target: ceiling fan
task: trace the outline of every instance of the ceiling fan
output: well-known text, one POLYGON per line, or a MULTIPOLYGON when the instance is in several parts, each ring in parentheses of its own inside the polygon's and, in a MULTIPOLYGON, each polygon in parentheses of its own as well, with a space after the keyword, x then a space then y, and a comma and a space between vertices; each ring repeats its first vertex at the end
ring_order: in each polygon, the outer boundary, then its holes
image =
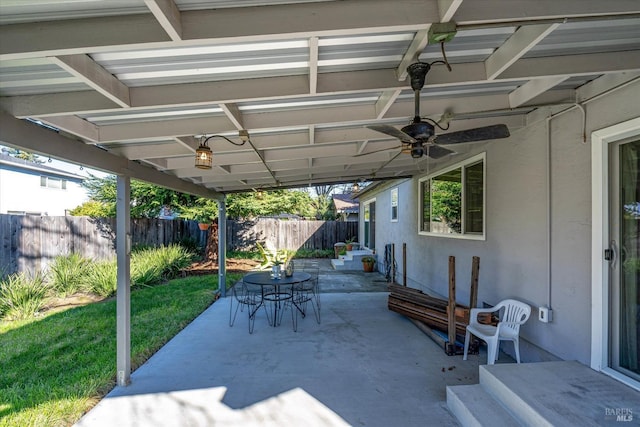
MULTIPOLYGON (((448 123, 445 128, 437 122, 427 118, 423 119, 420 116, 420 92, 425 83, 425 77, 433 64, 418 62, 408 66, 407 71, 411 79, 411 86, 414 92, 415 114, 411 123, 399 130, 393 126, 382 124, 365 126, 368 128, 396 138, 401 141, 401 153, 410 153, 413 158, 419 158, 425 155, 436 159, 455 152, 440 145, 476 142, 509 137, 510 133, 506 125, 500 124, 437 135, 435 133, 435 126, 443 130, 448 130, 448 123)), ((445 113, 444 117, 447 122, 450 116, 445 113)), ((388 149, 365 153, 370 154, 379 151, 384 151, 388 149)))

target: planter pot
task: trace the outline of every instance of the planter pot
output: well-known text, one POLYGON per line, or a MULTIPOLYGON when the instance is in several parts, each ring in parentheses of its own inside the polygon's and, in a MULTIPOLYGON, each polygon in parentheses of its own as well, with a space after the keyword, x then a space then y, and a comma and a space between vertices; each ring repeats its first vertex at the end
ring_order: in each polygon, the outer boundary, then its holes
POLYGON ((364 272, 373 272, 374 270, 374 268, 375 262, 362 262, 364 272))
POLYGON ((211 224, 205 223, 199 223, 198 225, 200 230, 205 231, 209 229, 210 225, 211 224))
POLYGON ((346 244, 341 242, 337 242, 339 243, 335 243, 334 246, 335 258, 338 259, 342 251, 346 251, 346 244))

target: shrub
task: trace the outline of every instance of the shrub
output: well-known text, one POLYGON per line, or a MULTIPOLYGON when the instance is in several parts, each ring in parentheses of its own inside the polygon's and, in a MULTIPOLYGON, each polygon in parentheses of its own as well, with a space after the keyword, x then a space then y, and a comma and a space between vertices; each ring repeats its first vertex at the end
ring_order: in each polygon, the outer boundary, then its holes
POLYGON ((193 258, 193 254, 179 245, 170 245, 152 249, 143 250, 132 254, 131 263, 131 281, 134 286, 147 286, 159 283, 164 279, 169 279, 177 276, 179 271, 189 266, 193 258))
POLYGON ((151 286, 158 283, 162 280, 162 272, 160 268, 153 263, 148 262, 148 259, 145 259, 144 262, 131 263, 131 285, 135 287, 140 287, 151 286))
POLYGON ((76 253, 59 256, 55 258, 50 266, 50 284, 56 296, 65 297, 87 289, 87 285, 86 280, 91 260, 87 259, 76 253))
POLYGON ((157 256, 161 267, 163 278, 170 279, 176 277, 180 271, 190 265, 194 257, 194 253, 181 245, 171 244, 173 245, 166 246, 156 249, 157 256))
POLYGON ((258 260, 262 260, 263 258, 260 252, 252 251, 239 251, 235 250, 237 251, 227 251, 226 253, 226 257, 229 258, 239 259, 258 260))
POLYGON ((158 257, 154 255, 156 250, 147 248, 138 250, 131 255, 131 285, 136 287, 145 286, 149 286, 160 281, 162 276, 162 269, 158 257))
POLYGON ((332 258, 334 255, 334 249, 298 249, 295 254, 294 258, 332 258))
POLYGON ((117 286, 117 265, 115 260, 111 261, 102 261, 93 263, 89 269, 87 277, 87 283, 88 291, 103 297, 107 297, 112 295, 116 292, 117 286))
POLYGON ((30 276, 23 273, 17 273, 7 277, 4 281, 0 282, 0 317, 10 320, 14 320, 25 319, 33 316, 42 308, 49 289, 46 284, 43 277, 40 273, 30 276))
POLYGON ((198 254, 202 249, 198 239, 190 237, 185 237, 179 241, 179 245, 181 246, 189 252, 191 253, 198 254))

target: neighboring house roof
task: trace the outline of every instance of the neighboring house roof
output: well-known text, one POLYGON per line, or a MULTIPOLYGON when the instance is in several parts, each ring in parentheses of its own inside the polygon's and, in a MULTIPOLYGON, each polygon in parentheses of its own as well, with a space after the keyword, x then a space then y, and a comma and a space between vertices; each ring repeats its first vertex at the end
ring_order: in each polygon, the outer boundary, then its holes
POLYGON ((342 213, 358 213, 359 209, 359 203, 353 199, 351 194, 334 194, 332 197, 337 212, 342 213))
POLYGON ((4 154, 0 154, 0 166, 4 165, 18 169, 22 169, 34 171, 44 174, 50 175, 54 175, 76 180, 81 181, 87 179, 83 176, 79 175, 45 165, 17 158, 4 154))

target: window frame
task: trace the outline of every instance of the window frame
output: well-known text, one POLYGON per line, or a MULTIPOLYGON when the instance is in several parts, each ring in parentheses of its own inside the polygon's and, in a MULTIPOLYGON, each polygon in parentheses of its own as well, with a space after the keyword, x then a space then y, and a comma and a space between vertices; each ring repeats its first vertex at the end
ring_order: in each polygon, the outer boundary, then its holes
POLYGON ((486 226, 487 212, 486 208, 487 192, 487 183, 486 176, 487 172, 486 152, 484 152, 422 177, 418 181, 418 200, 417 207, 418 211, 417 220, 417 230, 419 235, 435 237, 440 237, 456 239, 477 240, 486 240, 486 235, 487 231, 486 226), (423 186, 424 182, 460 168, 461 174, 461 224, 462 230, 460 234, 449 234, 422 230, 423 214, 424 207, 423 186), (467 185, 466 178, 467 168, 481 162, 483 166, 482 205, 482 233, 470 233, 465 231, 466 223, 466 189, 467 185))
POLYGON ((397 187, 390 189, 390 222, 398 222, 399 210, 399 192, 398 187, 397 187), (395 195, 395 205, 394 202, 394 193, 395 195), (395 216, 394 213, 394 206, 395 208, 395 216))
POLYGON ((40 175, 40 187, 50 189, 57 190, 61 190, 63 191, 67 189, 67 180, 64 178, 59 178, 46 175, 40 175), (50 185, 55 182, 60 184, 58 185, 50 185))

